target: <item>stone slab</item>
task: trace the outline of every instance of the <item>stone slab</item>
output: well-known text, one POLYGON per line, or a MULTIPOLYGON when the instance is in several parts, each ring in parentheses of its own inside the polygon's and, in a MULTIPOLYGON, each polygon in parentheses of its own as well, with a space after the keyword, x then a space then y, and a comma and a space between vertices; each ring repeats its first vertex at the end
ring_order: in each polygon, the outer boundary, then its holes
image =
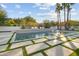
POLYGON ((12 50, 0 53, 0 56, 23 56, 22 49, 20 48, 18 49, 12 50))
POLYGON ((61 45, 63 45, 70 48, 75 50, 75 49, 79 48, 79 43, 73 42, 68 42, 63 44, 61 45))
POLYGON ((42 38, 34 40, 32 40, 36 43, 43 42, 47 40, 48 39, 42 38))
POLYGON ((0 46, 2 44, 6 44, 9 40, 11 37, 13 33, 11 32, 6 33, 4 32, 5 33, 0 33, 0 46))
POLYGON ((76 42, 79 43, 79 38, 75 38, 77 39, 72 40, 72 42, 76 42))
POLYGON ((44 49, 48 47, 49 47, 49 46, 43 43, 38 43, 40 44, 36 44, 28 46, 26 48, 28 54, 33 53, 42 49, 44 49))
POLYGON ((48 56, 66 56, 70 55, 73 51, 66 48, 59 45, 59 46, 54 47, 44 51, 48 56))
POLYGON ((56 40, 52 40, 45 43, 47 43, 52 46, 55 45, 62 43, 62 41, 55 39, 56 40))
POLYGON ((11 49, 14 48, 16 48, 22 46, 32 44, 32 42, 30 41, 26 41, 24 42, 14 43, 11 45, 11 49))

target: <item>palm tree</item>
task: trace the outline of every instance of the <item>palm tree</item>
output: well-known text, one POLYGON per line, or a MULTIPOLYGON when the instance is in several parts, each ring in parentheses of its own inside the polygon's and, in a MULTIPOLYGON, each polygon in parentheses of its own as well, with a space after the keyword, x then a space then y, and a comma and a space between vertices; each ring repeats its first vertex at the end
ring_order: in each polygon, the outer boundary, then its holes
POLYGON ((70 17, 70 12, 72 8, 70 7, 75 3, 62 3, 62 7, 64 10, 64 21, 65 25, 64 23, 65 29, 69 29, 70 25, 69 27, 69 17, 70 19, 69 15, 70 17), (67 18, 66 16, 66 12, 67 12, 67 18), (67 11, 66 11, 66 10, 67 10, 67 11))
POLYGON ((57 21, 58 19, 57 25, 57 29, 61 29, 60 23, 61 24, 60 12, 62 8, 60 4, 58 2, 56 5, 56 10, 55 10, 57 14, 57 21))
POLYGON ((62 3, 62 7, 64 11, 64 24, 66 30, 66 11, 67 3, 62 3))
POLYGON ((69 17, 71 9, 71 6, 75 3, 67 3, 67 28, 68 30, 70 26, 69 23, 69 18, 71 17, 69 17))

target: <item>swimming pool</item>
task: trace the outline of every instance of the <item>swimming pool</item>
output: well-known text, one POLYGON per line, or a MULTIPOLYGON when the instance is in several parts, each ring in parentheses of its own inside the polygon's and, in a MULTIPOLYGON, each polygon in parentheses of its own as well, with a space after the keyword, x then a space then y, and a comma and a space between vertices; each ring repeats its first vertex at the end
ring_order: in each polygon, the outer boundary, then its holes
POLYGON ((34 38, 42 38, 42 37, 51 35, 51 31, 38 31, 34 32, 29 32, 25 33, 27 32, 23 33, 25 32, 21 33, 16 33, 15 41, 24 40, 32 40, 34 38))

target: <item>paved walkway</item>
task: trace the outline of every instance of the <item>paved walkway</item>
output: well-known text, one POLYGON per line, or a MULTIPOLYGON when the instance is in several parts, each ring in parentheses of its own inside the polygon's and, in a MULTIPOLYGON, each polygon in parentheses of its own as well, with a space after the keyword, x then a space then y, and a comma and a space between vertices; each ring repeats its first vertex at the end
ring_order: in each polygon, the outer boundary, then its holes
POLYGON ((15 35, 17 34, 14 34, 11 32, 7 33, 0 33, 1 37, 0 35, 0 42, 3 42, 1 43, 0 44, 0 55, 3 56, 68 56, 72 54, 78 47, 79 49, 79 38, 76 37, 79 37, 79 33, 76 32, 64 34, 66 35, 66 37, 62 36, 60 40, 59 38, 57 39, 52 39, 48 40, 48 36, 47 38, 42 38, 35 40, 26 41, 18 42, 13 43, 13 42, 15 38, 15 35), (11 38, 12 37, 14 38, 11 38))

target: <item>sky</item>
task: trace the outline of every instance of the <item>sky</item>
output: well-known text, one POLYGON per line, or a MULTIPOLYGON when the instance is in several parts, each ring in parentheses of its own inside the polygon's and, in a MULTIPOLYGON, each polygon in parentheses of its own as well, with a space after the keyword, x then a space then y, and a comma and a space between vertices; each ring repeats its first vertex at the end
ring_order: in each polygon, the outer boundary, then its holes
MULTIPOLYGON (((57 21, 56 18, 57 20, 56 16, 55 9, 56 4, 54 3, 49 3, 51 4, 47 3, 1 3, 0 5, 5 11, 6 9, 7 15, 9 18, 21 18, 26 16, 30 16, 35 18, 37 22, 41 22, 45 20, 49 20, 52 21, 50 20, 57 21)), ((72 7, 71 13, 72 15, 71 14, 72 20, 78 20, 79 18, 78 13, 79 15, 79 6, 78 8, 79 4, 74 4, 72 7)), ((61 17, 63 20, 63 11, 61 11, 61 17)))

